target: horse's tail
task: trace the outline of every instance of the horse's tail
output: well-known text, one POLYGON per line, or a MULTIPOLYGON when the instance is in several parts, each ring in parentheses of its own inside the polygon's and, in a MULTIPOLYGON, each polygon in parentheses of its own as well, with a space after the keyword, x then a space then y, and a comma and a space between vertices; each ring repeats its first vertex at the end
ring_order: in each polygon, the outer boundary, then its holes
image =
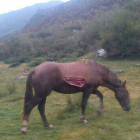
POLYGON ((25 107, 26 103, 27 103, 33 98, 33 94, 32 83, 31 85, 32 81, 32 76, 34 73, 34 71, 32 71, 29 75, 26 82, 26 89, 24 101, 23 111, 23 115, 22 113, 23 117, 25 112, 25 107))

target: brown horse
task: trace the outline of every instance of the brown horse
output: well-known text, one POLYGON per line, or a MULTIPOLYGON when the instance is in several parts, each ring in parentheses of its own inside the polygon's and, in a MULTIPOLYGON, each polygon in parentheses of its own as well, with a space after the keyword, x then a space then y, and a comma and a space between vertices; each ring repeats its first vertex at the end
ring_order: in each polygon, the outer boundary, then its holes
POLYGON ((37 67, 29 75, 26 84, 26 90, 24 102, 23 117, 23 119, 21 131, 24 133, 28 132, 27 131, 27 127, 30 113, 33 108, 37 105, 45 127, 47 127, 51 128, 53 126, 48 123, 44 111, 45 111, 45 107, 46 97, 50 94, 52 90, 65 94, 77 93, 78 92, 83 92, 82 102, 81 107, 82 107, 81 116, 81 121, 82 119, 85 124, 87 121, 85 118, 85 110, 87 103, 89 97, 90 97, 91 93, 96 94, 100 99, 100 105, 98 110, 100 113, 103 107, 103 94, 96 89, 100 86, 103 86, 108 88, 115 92, 115 96, 118 101, 122 107, 124 111, 129 111, 130 109, 130 103, 129 94, 127 90, 125 85, 126 81, 124 82, 120 81, 114 73, 110 70, 101 64, 91 60, 85 59, 76 62, 70 63, 65 63, 47 62, 43 63, 37 67), (35 92, 35 96, 33 96, 33 93, 32 88, 33 87, 35 92))

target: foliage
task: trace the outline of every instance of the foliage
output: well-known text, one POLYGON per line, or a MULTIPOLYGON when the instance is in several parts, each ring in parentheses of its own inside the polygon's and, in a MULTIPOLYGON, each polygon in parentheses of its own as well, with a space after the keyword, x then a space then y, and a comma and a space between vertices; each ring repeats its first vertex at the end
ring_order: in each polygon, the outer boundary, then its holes
POLYGON ((140 17, 139 8, 140 2, 138 1, 134 1, 127 4, 121 9, 116 9, 111 10, 98 18, 99 19, 95 18, 92 22, 88 23, 88 27, 84 35, 83 36, 83 40, 88 44, 90 44, 94 46, 94 50, 97 46, 97 48, 104 48, 107 52, 109 57, 112 56, 126 57, 132 55, 140 55, 140 40, 139 42, 140 34, 140 17))
POLYGON ((72 30, 70 31, 77 30, 82 30, 82 27, 79 25, 70 25, 72 26, 68 26, 64 27, 64 30, 72 30))
POLYGON ((22 63, 16 62, 12 64, 8 67, 10 68, 15 67, 20 65, 22 63))
POLYGON ((31 6, 18 10, 3 14, 0 15, 0 37, 6 35, 13 33, 18 30, 21 29, 30 21, 31 17, 35 15, 37 11, 39 11, 38 9, 44 10, 42 9, 50 8, 57 5, 61 4, 64 2, 57 0, 59 1, 52 2, 54 1, 52 1, 45 3, 39 3, 32 6, 31 6), (9 21, 10 18, 10 23, 9 21))
POLYGON ((89 44, 93 44, 92 45, 96 44, 97 41, 100 40, 100 32, 101 24, 100 26, 101 19, 95 18, 93 21, 86 23, 87 25, 86 24, 87 28, 85 34, 83 34, 82 40, 89 44))
POLYGON ((140 54, 140 43, 139 39, 140 35, 140 26, 139 22, 140 18, 140 14, 139 13, 135 13, 126 9, 117 13, 113 13, 113 15, 104 26, 103 25, 101 32, 100 30, 101 43, 102 47, 107 51, 110 56, 114 55, 118 55, 122 57, 126 55, 127 56, 133 54, 140 54))
POLYGON ((12 57, 5 59, 4 63, 5 62, 6 64, 10 64, 13 63, 11 64, 16 63, 26 63, 32 60, 33 58, 33 56, 32 55, 28 56, 30 55, 24 55, 26 56, 13 57, 12 57))
POLYGON ((139 39, 140 35, 140 16, 139 7, 140 3, 138 0, 134 1, 130 0, 110 0, 106 1, 102 0, 97 0, 93 1, 89 0, 75 0, 64 4, 61 9, 61 5, 48 11, 48 9, 38 12, 32 19, 22 32, 5 38, 0 42, 0 60, 4 60, 6 64, 7 63, 12 63, 19 62, 21 63, 30 61, 37 57, 45 56, 46 60, 53 61, 62 61, 75 59, 83 56, 90 52, 96 51, 97 49, 102 48, 106 49, 108 53, 108 56, 115 56, 124 57, 132 55, 140 55, 140 43, 139 39))
POLYGON ((41 58, 37 58, 32 61, 28 63, 29 68, 30 67, 34 67, 37 66, 45 61, 45 60, 41 58))

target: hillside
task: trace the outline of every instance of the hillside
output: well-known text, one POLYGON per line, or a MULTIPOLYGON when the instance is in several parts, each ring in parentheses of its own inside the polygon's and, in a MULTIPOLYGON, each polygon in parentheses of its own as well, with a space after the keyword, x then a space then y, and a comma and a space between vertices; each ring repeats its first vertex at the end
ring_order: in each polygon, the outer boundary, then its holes
POLYGON ((45 9, 64 3, 61 1, 50 1, 52 2, 43 3, 39 3, 32 6, 27 7, 22 9, 10 12, 5 14, 1 14, 0 17, 0 37, 8 34, 20 29, 25 26, 32 16, 40 9, 45 9))
POLYGON ((72 0, 63 4, 44 10, 39 10, 24 27, 21 31, 14 35, 9 36, 1 39, 0 46, 0 58, 7 63, 20 62, 28 62, 33 59, 37 57, 43 57, 43 60, 56 61, 70 61, 87 54, 96 52, 97 49, 101 48, 105 48, 108 52, 108 56, 115 56, 122 57, 126 56, 135 55, 136 56, 140 54, 140 44, 139 40, 140 34, 140 14, 139 10, 140 2, 137 0, 136 1, 130 0, 72 0))
POLYGON ((29 23, 25 26, 24 31, 26 32, 31 31, 29 32, 38 31, 44 29, 50 28, 52 26, 56 26, 56 25, 61 27, 63 26, 67 26, 72 24, 75 25, 84 23, 84 22, 93 20, 97 15, 97 17, 101 14, 112 9, 115 9, 115 6, 120 5, 118 6, 122 6, 132 0, 85 0, 72 0, 64 4, 54 7, 45 10, 41 10, 32 17, 29 23))

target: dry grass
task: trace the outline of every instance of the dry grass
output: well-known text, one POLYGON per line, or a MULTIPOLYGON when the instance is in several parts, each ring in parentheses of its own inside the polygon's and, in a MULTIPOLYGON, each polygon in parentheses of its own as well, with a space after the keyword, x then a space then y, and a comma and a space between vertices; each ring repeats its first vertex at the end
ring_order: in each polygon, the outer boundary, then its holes
MULTIPOLYGON (((0 75, 0 105, 0 134, 1 140, 37 140, 85 140, 140 140, 140 67, 136 66, 140 62, 136 61, 100 61, 104 63, 109 67, 115 69, 122 69, 123 73, 119 74, 118 77, 123 80, 127 79, 127 86, 130 92, 132 108, 130 112, 123 111, 114 96, 113 92, 105 88, 101 87, 99 88, 102 92, 104 96, 104 107, 102 115, 98 115, 96 112, 99 104, 99 99, 95 95, 91 95, 88 104, 86 111, 86 116, 89 121, 89 123, 85 125, 79 120, 80 114, 80 109, 77 108, 69 112, 65 111, 67 104, 67 95, 59 94, 54 92, 47 98, 46 107, 46 111, 47 117, 49 122, 54 125, 54 129, 48 129, 44 128, 41 118, 36 107, 34 110, 33 110, 30 117, 30 121, 27 135, 23 135, 20 133, 22 113, 23 101, 25 89, 25 84, 26 78, 21 80, 15 80, 18 76, 23 75, 23 70, 28 64, 22 64, 21 66, 10 69, 8 69, 8 65, 6 65, 1 62, 0 65, 1 74, 0 75), (6 85, 7 82, 14 80, 16 86, 16 92, 10 95, 9 96, 8 91, 6 85), (63 112, 62 116, 58 117, 63 112)), ((72 100, 75 101, 76 97, 80 95, 80 92, 79 95, 71 95, 72 100)))

